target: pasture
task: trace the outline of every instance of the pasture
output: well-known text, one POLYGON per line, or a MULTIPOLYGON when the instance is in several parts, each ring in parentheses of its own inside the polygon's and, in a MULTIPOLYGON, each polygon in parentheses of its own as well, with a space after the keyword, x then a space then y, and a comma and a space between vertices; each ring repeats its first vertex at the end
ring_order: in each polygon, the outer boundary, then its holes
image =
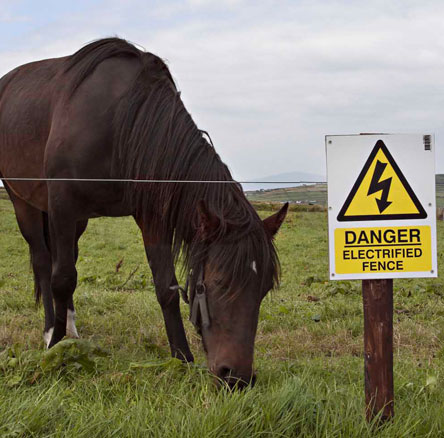
MULTIPOLYGON (((256 191, 246 192, 247 198, 251 201, 261 202, 284 201, 299 201, 304 202, 309 201, 313 201, 320 206, 327 206, 327 184, 314 184, 312 185, 305 185, 297 187, 275 189, 262 191, 256 191)), ((444 174, 436 174, 436 204, 439 209, 444 207, 444 174)))
MULTIPOLYGON (((248 437, 270 436, 333 437, 444 437, 444 280, 398 280, 394 282, 394 342, 395 420, 377 431, 365 423, 363 380, 363 320, 360 282, 328 282, 327 221, 325 212, 290 212, 276 240, 282 266, 282 287, 267 296, 262 304, 256 344, 255 365, 258 377, 255 387, 239 393, 217 390, 206 370, 204 353, 193 327, 187 320, 188 307, 181 303, 190 346, 196 358, 195 365, 184 365, 171 358, 160 309, 157 302, 139 231, 131 218, 93 219, 81 240, 78 267, 78 286, 74 298, 77 310, 77 325, 83 342, 63 345, 63 367, 58 359, 45 354, 42 341, 43 309, 35 307, 27 247, 18 230, 10 201, 0 199, 0 437, 248 437)), ((438 263, 442 268, 444 261, 444 223, 438 222, 438 263)))

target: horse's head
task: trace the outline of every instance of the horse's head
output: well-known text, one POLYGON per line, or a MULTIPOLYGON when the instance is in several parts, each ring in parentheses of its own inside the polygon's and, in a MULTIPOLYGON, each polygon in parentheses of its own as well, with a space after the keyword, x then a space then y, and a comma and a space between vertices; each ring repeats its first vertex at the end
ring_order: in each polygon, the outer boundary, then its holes
POLYGON ((193 268, 190 298, 191 318, 202 338, 208 361, 208 365, 211 372, 230 387, 243 387, 250 383, 254 383, 253 365, 254 343, 258 322, 259 310, 262 300, 278 279, 278 262, 273 243, 273 239, 287 214, 288 204, 284 205, 280 211, 262 221, 256 216, 257 225, 243 232, 234 225, 220 228, 220 219, 215 215, 201 201, 199 205, 200 235, 201 240, 199 261, 193 268), (215 231, 220 236, 214 237, 215 231))

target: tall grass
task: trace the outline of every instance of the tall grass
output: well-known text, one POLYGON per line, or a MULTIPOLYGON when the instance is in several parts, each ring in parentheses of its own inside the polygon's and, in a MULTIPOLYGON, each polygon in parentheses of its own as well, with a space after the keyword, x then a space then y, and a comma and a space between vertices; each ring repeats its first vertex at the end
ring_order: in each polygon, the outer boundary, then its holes
MULTIPOLYGON (((277 240, 283 273, 281 289, 271 293, 263 302, 256 345, 256 369, 259 377, 255 387, 240 393, 217 390, 207 372, 200 342, 189 322, 185 322, 192 349, 196 356, 196 365, 182 365, 169 359, 169 349, 149 270, 146 264, 140 234, 129 218, 92 220, 80 244, 79 283, 75 296, 79 331, 86 345, 98 345, 108 353, 103 357, 90 348, 87 359, 93 361, 92 369, 74 353, 64 366, 42 368, 42 360, 45 354, 41 337, 43 311, 33 306, 32 279, 26 246, 18 231, 10 203, 0 200, 0 383, 0 437, 9 437, 371 437, 444 437, 444 321, 443 280, 400 280, 395 282, 395 419, 382 428, 365 423, 362 342, 362 300, 359 282, 328 282, 326 213, 292 212, 277 240), (122 259, 121 267, 116 273, 116 266, 122 259)), ((441 263, 444 249, 440 241, 438 253, 441 263)), ((185 320, 189 310, 182 303, 185 320)), ((444 229, 439 223, 438 236, 444 229)))

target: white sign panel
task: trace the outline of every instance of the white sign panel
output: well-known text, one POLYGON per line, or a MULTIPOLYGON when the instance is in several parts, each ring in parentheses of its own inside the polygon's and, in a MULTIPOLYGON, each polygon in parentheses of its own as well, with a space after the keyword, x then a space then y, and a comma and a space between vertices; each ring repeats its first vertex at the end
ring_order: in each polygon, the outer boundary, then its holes
POLYGON ((435 171, 434 137, 430 135, 410 134, 405 135, 367 134, 361 135, 326 136, 327 168, 330 276, 331 280, 430 277, 437 277, 435 171))

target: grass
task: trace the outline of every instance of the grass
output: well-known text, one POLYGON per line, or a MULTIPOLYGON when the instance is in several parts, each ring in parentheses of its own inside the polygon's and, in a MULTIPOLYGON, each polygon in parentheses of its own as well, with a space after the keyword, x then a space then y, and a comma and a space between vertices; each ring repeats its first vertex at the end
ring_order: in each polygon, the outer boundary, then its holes
MULTIPOLYGON (((191 348, 196 357, 196 365, 182 365, 169 359, 169 347, 138 230, 130 218, 92 219, 80 243, 79 281, 75 296, 79 331, 87 346, 96 345, 106 352, 106 356, 91 347, 84 356, 72 351, 65 367, 45 367, 42 337, 43 311, 35 308, 32 293, 33 286, 26 245, 19 233, 10 202, 0 199, 0 247, 2 258, 0 271, 0 437, 287 437, 444 437, 444 291, 442 279, 395 280, 395 331, 394 335, 395 419, 379 430, 367 425, 364 418, 363 363, 362 345, 363 327, 361 289, 358 281, 328 282, 326 212, 291 212, 277 239, 283 273, 281 288, 268 295, 262 305, 256 345, 256 367, 258 378, 255 388, 233 394, 216 390, 207 371, 200 341, 189 322, 185 321, 191 348), (122 260, 121 268, 116 273, 116 265, 122 260)), ((443 236, 444 223, 438 224, 438 257, 441 264, 444 256, 443 236)), ((182 303, 185 320, 189 310, 182 303)))

